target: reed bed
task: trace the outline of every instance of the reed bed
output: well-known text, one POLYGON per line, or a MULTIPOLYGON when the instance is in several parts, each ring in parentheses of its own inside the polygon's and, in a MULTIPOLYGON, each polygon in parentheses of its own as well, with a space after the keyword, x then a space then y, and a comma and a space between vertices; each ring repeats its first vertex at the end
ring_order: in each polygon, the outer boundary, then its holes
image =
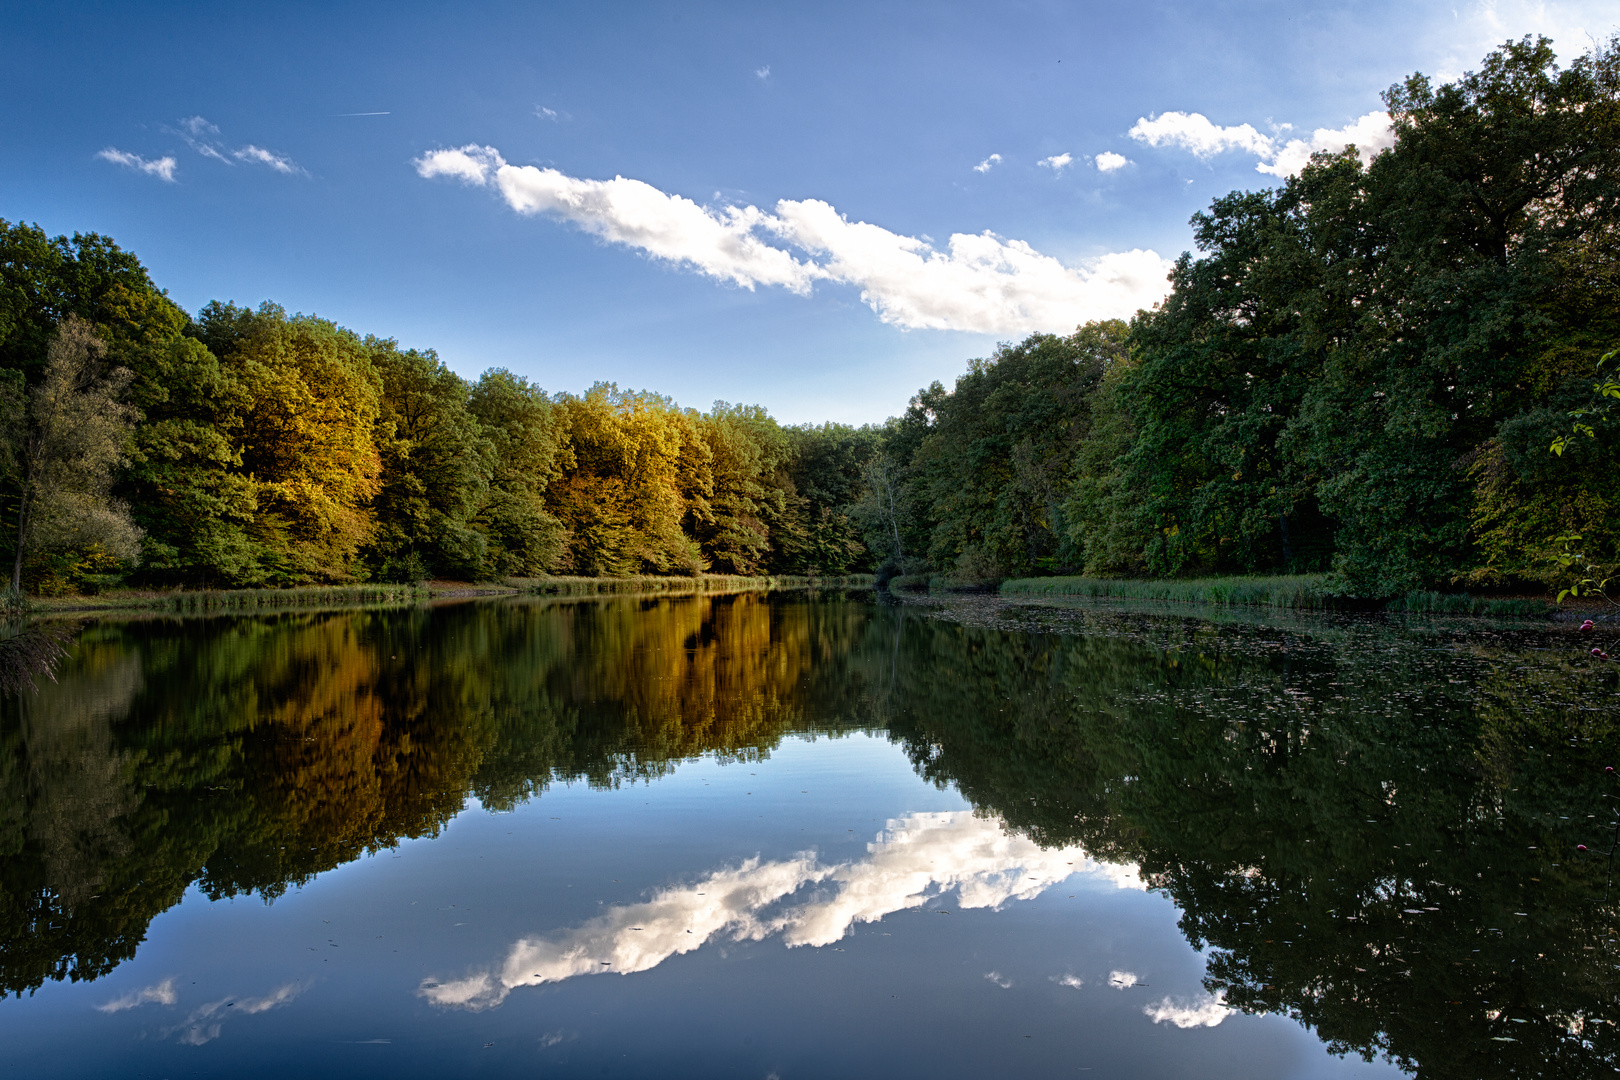
POLYGON ((1179 580, 1150 580, 1061 577, 1013 579, 1002 582, 999 590, 1002 595, 1047 596, 1066 596, 1182 602, 1223 606, 1257 606, 1319 610, 1342 606, 1343 598, 1328 591, 1326 574, 1262 577, 1231 577, 1179 580))
POLYGON ((708 575, 694 576, 663 576, 640 575, 620 577, 557 577, 508 579, 507 584, 520 592, 549 595, 586 595, 640 593, 681 594, 822 587, 841 588, 870 588, 874 581, 873 575, 813 576, 792 575, 760 576, 708 575))
POLYGON ((173 592, 157 596, 152 606, 175 612, 189 613, 211 611, 252 611, 269 609, 411 603, 428 598, 429 590, 421 586, 405 584, 366 584, 349 586, 308 586, 279 589, 203 590, 173 592))
POLYGON ((1493 598, 1419 590, 1386 602, 1348 597, 1335 590, 1327 574, 1261 577, 1232 577, 1180 580, 1148 580, 1063 577, 1005 580, 1000 586, 1002 596, 1070 596, 1193 603, 1220 607, 1247 606, 1312 610, 1352 609, 1407 613, 1510 617, 1548 617, 1557 607, 1545 600, 1532 598, 1493 598))

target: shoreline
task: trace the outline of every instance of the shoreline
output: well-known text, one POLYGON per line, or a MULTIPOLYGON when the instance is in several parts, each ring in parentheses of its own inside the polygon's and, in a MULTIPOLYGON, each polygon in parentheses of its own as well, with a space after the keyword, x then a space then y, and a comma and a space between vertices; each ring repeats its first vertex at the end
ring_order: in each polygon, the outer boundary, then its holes
POLYGON ((543 578, 512 578, 497 582, 430 581, 417 584, 371 584, 291 587, 283 589, 155 590, 121 590, 98 595, 31 598, 28 615, 79 614, 120 611, 155 611, 179 614, 278 611, 326 606, 404 605, 435 601, 532 595, 585 596, 643 594, 685 595, 689 594, 811 588, 867 588, 873 585, 873 575, 812 576, 808 575, 705 575, 694 577, 657 577, 651 575, 616 578, 553 577, 543 578))

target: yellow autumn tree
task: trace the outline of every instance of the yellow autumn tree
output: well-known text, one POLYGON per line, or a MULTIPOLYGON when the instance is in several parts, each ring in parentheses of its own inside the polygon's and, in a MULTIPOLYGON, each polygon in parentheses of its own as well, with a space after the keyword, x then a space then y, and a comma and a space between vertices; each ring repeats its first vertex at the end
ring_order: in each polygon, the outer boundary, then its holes
POLYGON ((681 530, 687 491, 702 479, 708 450, 692 419, 661 395, 619 389, 615 384, 597 383, 583 396, 560 394, 556 402, 561 437, 558 458, 563 473, 547 490, 550 509, 568 530, 560 568, 567 572, 595 576, 640 573, 699 573, 706 568, 697 544, 681 530))
POLYGON ((272 558, 282 582, 343 580, 351 575, 356 553, 372 531, 369 503, 378 492, 381 464, 375 437, 382 383, 363 340, 328 321, 308 316, 287 316, 282 308, 267 302, 256 311, 215 303, 204 309, 199 319, 210 347, 237 374, 244 393, 228 423, 241 456, 240 468, 251 480, 255 496, 254 531, 272 558))

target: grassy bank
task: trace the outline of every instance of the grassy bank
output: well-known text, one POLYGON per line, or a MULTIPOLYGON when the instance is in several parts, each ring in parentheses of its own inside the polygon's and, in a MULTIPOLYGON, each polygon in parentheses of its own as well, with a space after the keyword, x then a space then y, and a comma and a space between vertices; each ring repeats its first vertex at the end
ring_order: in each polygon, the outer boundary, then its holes
POLYGON ((1544 600, 1529 598, 1498 599, 1420 591, 1383 603, 1344 597, 1333 590, 1327 574, 1258 577, 1230 577, 1181 580, 1149 580, 1066 577, 1014 579, 1001 582, 999 593, 1009 596, 1059 596, 1175 602, 1221 606, 1252 606, 1311 610, 1366 609, 1413 613, 1543 617, 1551 613, 1555 606, 1544 600))
POLYGON ((120 590, 96 595, 29 598, 30 609, 39 612, 139 610, 187 614, 217 612, 246 612, 334 607, 413 604, 436 598, 462 598, 527 594, 578 596, 645 593, 682 594, 818 587, 871 587, 872 575, 834 577, 705 575, 698 577, 637 576, 614 578, 559 577, 510 579, 494 583, 434 582, 419 584, 371 584, 340 586, 309 586, 278 589, 202 590, 120 590))

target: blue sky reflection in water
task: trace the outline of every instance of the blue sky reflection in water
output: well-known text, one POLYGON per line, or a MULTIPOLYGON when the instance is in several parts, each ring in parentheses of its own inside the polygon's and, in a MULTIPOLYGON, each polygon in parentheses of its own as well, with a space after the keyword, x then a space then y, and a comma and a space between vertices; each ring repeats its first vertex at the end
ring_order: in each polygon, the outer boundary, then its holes
POLYGON ((1620 686, 1560 629, 1336 617, 1224 616, 972 600, 884 607, 865 595, 750 594, 585 602, 549 600, 86 625, 55 682, 3 707, 0 981, 0 1064, 20 1076, 338 1075, 905 1076, 1055 1075, 1301 1077, 1397 1074, 1329 1049, 1386 1051, 1426 1075, 1605 1075, 1614 1057, 1616 942, 1601 860, 1575 854, 1602 841, 1620 686))
POLYGON ((1130 868, 1091 862, 1080 849, 1043 849, 917 778, 901 752, 879 737, 856 734, 840 739, 788 740, 764 762, 689 762, 664 778, 611 791, 561 786, 510 814, 488 814, 474 804, 441 835, 338 868, 265 908, 254 898, 212 904, 193 889, 183 905, 156 919, 138 958, 93 985, 51 986, 32 999, 5 1005, 5 1039, 22 1074, 75 1076, 202 1071, 205 1075, 484 1074, 731 1076, 1064 1075, 1088 1065, 1095 1075, 1277 1077, 1399 1074, 1328 1057, 1315 1037, 1285 1019, 1230 1016, 1200 986, 1204 963, 1176 930, 1174 905, 1144 891, 1130 868))

